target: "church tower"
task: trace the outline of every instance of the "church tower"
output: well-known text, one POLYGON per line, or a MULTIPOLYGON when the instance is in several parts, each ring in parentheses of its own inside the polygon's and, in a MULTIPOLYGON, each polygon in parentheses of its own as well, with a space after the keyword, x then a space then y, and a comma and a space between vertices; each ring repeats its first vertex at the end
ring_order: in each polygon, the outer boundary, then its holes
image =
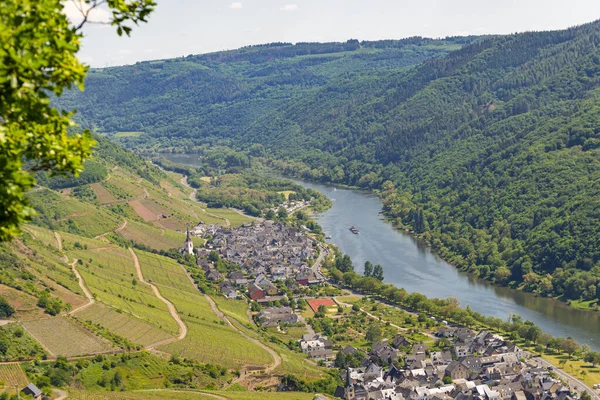
POLYGON ((186 223, 186 228, 187 234, 186 241, 184 247, 183 253, 192 255, 193 253, 193 244, 190 233, 189 228, 189 227, 186 223))
POLYGON ((344 390, 344 399, 347 400, 353 400, 355 397, 354 384, 353 386, 352 380, 350 374, 350 368, 347 368, 346 379, 344 390))

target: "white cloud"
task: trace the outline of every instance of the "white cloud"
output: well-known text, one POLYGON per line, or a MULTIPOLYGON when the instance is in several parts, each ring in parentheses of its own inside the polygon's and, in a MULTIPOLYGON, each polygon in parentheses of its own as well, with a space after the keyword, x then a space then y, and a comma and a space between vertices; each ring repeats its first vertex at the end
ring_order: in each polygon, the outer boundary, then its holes
POLYGON ((132 52, 131 50, 127 49, 120 49, 119 51, 118 49, 118 54, 124 55, 131 54, 132 52))
POLYGON ((299 8, 297 4, 287 4, 279 9, 282 11, 289 12, 293 12, 298 10, 299 8))
POLYGON ((243 7, 242 3, 238 2, 233 2, 229 7, 229 8, 234 9, 241 9, 243 7))
POLYGON ((109 23, 111 20, 111 13, 105 8, 97 7, 90 11, 90 5, 81 0, 63 0, 64 12, 67 17, 73 24, 78 25, 83 19, 83 15, 89 11, 88 21, 92 23, 109 23))

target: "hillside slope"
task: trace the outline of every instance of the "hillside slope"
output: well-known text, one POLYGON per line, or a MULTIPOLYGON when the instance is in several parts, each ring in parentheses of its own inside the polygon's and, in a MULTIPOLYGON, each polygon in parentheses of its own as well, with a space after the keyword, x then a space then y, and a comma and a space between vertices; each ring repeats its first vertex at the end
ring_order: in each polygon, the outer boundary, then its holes
POLYGON ((343 43, 276 43, 205 55, 190 55, 181 59, 141 62, 131 66, 91 70, 86 80, 86 92, 72 91, 60 98, 60 105, 66 108, 79 110, 77 118, 85 125, 104 132, 133 136, 143 133, 146 144, 153 136, 157 142, 178 145, 200 144, 207 140, 232 137, 246 129, 260 116, 267 115, 292 101, 321 88, 339 76, 346 76, 376 69, 390 71, 406 68, 433 57, 440 57, 472 41, 473 37, 438 40, 414 38, 398 41, 360 42, 353 40, 343 43))
MULTIPOLYGON (((485 278, 543 294, 572 299, 594 300, 600 296, 599 195, 600 191, 598 105, 600 66, 600 23, 596 22, 562 31, 532 32, 472 40, 449 39, 456 49, 442 58, 443 52, 411 69, 399 60, 417 50, 431 47, 432 43, 398 47, 404 56, 382 59, 389 51, 365 42, 357 50, 343 48, 329 54, 285 58, 294 47, 272 52, 270 47, 194 58, 96 71, 89 77, 86 94, 71 97, 64 105, 79 105, 86 123, 108 130, 144 130, 144 136, 131 144, 140 147, 149 143, 191 149, 198 144, 225 143, 254 155, 279 160, 273 164, 289 173, 316 180, 344 183, 382 191, 386 212, 401 226, 423 235, 450 261, 485 278), (154 102, 145 89, 134 91, 142 77, 162 79, 154 102), (198 79, 181 79, 185 67, 198 79), (293 76, 292 86, 274 80, 293 76), (105 102, 100 95, 106 90, 112 91, 105 102), (309 63, 310 69, 289 69, 309 63), (128 90, 114 90, 117 84, 128 90)), ((448 42, 433 42, 448 51, 448 42)))

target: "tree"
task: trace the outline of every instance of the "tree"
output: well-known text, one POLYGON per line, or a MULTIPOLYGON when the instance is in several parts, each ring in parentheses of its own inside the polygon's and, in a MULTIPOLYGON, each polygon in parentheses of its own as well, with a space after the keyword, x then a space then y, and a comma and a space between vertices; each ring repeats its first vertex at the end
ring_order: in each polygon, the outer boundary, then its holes
POLYGON ((275 219, 276 215, 274 211, 272 209, 268 209, 268 210, 265 215, 265 218, 269 220, 271 220, 275 219))
POLYGON ((0 318, 6 318, 11 316, 15 311, 13 307, 8 303, 4 297, 0 297, 0 318))
POLYGON ((378 342, 381 338, 381 330, 379 326, 377 325, 371 325, 367 331, 365 336, 367 341, 374 343, 378 342))
POLYGON ((533 341, 535 344, 542 333, 542 332, 540 328, 534 325, 529 327, 525 335, 524 334, 525 339, 532 341, 533 341))
POLYGON ((592 400, 592 398, 590 394, 587 391, 583 390, 585 391, 581 394, 580 399, 581 400, 592 400))
POLYGON ((282 220, 286 220, 288 218, 288 214, 285 208, 284 207, 280 207, 277 212, 277 217, 282 220))
POLYGON ((561 350, 572 356, 573 353, 580 349, 580 345, 577 342, 570 338, 567 338, 560 346, 561 350))
POLYGON ((337 258, 336 261, 339 260, 339 265, 338 269, 343 272, 349 272, 354 270, 354 266, 353 266, 351 258, 347 255, 345 255, 340 258, 337 258))
POLYGON ((76 86, 82 89, 87 69, 76 57, 82 36, 81 30, 85 23, 90 22, 91 10, 106 4, 112 14, 110 24, 116 27, 119 35, 130 33, 131 29, 127 22, 144 23, 156 4, 153 0, 85 0, 73 3, 79 6, 83 21, 76 27, 67 20, 62 0, 2 0, 0 4, 0 104, 0 226, 0 241, 7 241, 20 233, 19 225, 34 216, 34 211, 27 201, 25 193, 35 185, 34 173, 43 170, 53 173, 79 175, 83 167, 83 161, 91 156, 91 150, 94 143, 88 130, 77 134, 67 132, 73 124, 72 113, 62 112, 51 106, 50 95, 61 96, 64 90, 76 86))
POLYGON ((383 268, 381 265, 377 264, 373 267, 373 270, 372 277, 376 279, 381 282, 384 278, 383 272, 383 268))
POLYGON ((366 277, 368 277, 372 276, 373 272, 373 266, 371 262, 370 261, 366 261, 364 267, 364 271, 363 275, 366 277))

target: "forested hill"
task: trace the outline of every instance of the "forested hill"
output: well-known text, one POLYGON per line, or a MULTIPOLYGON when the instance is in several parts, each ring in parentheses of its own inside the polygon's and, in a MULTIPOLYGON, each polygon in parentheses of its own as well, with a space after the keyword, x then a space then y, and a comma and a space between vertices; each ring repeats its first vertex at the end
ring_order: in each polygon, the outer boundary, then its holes
POLYGON ((349 76, 366 71, 397 71, 435 57, 441 57, 473 41, 476 37, 460 37, 437 40, 416 37, 394 41, 360 42, 353 40, 343 43, 277 43, 248 47, 237 50, 160 61, 142 62, 129 66, 90 70, 87 78, 85 94, 75 90, 61 97, 60 105, 68 109, 79 109, 77 117, 82 124, 104 132, 143 132, 146 137, 169 138, 172 145, 188 145, 193 137, 197 143, 212 138, 231 137, 247 129, 259 117, 268 115, 294 100, 316 91, 335 80, 339 76, 349 76))
POLYGON ((143 131, 136 145, 192 146, 209 143, 228 144, 256 156, 269 157, 288 172, 316 180, 339 182, 382 191, 386 212, 402 226, 422 234, 450 261, 483 277, 547 295, 562 295, 567 299, 598 299, 600 278, 600 166, 597 159, 600 155, 600 82, 600 22, 561 31, 526 33, 475 39, 434 41, 417 39, 392 44, 346 43, 356 50, 339 48, 326 54, 255 57, 251 54, 269 54, 274 48, 247 48, 234 57, 234 52, 94 71, 88 80, 86 94, 72 96, 62 104, 79 108, 86 123, 105 131, 143 131), (419 66, 406 67, 421 60, 419 66))

